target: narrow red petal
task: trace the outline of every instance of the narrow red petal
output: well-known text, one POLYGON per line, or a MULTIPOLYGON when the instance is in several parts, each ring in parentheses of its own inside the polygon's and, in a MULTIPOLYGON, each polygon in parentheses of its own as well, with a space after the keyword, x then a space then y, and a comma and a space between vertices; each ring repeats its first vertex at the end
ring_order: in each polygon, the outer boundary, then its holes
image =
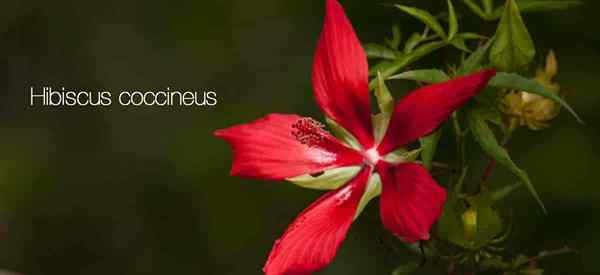
POLYGON ((294 125, 308 119, 296 115, 280 114, 272 114, 247 124, 243 124, 215 131, 214 135, 228 142, 233 152, 233 162, 230 174, 253 178, 278 180, 310 173, 314 173, 336 167, 353 165, 362 163, 363 157, 356 151, 340 143, 332 136, 324 130, 314 133, 308 133, 303 139, 294 135, 295 130, 294 125), (315 138, 314 144, 303 144, 306 138, 315 138))
POLYGON ((429 233, 432 225, 440 218, 446 198, 446 191, 435 182, 435 181, 421 165, 413 163, 402 163, 394 166, 388 163, 380 162, 376 168, 381 177, 382 183, 382 191, 380 199, 380 214, 382 222, 385 228, 404 241, 411 243, 421 240, 425 240, 429 239, 429 233))
POLYGON ((378 148, 379 154, 385 154, 390 152, 398 147, 406 144, 435 130, 441 123, 447 119, 452 112, 460 107, 485 87, 489 79, 495 75, 495 70, 484 70, 477 73, 461 77, 448 81, 423 87, 412 92, 400 100, 396 105, 386 134, 378 148))
POLYGON ((326 115, 351 132, 365 148, 370 148, 373 144, 369 91, 368 90, 368 65, 366 55, 356 35, 350 22, 346 16, 343 7, 335 0, 327 0, 324 25, 315 53, 312 76, 314 94, 318 104, 326 115))
POLYGON ((275 242, 263 271, 267 275, 301 275, 310 274, 323 268, 331 262, 345 237, 354 217, 357 207, 366 187, 367 182, 372 171, 371 167, 365 167, 345 186, 337 190, 328 192, 304 210, 288 228, 281 238, 275 242))

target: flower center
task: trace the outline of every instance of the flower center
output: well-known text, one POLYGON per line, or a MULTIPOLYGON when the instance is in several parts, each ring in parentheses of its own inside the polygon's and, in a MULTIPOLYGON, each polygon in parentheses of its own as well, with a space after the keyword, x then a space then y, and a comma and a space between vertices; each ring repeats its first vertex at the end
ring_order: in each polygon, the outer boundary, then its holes
POLYGON ((292 126, 293 130, 291 133, 299 142, 308 146, 309 147, 318 147, 322 146, 325 141, 326 137, 323 132, 324 132, 324 125, 318 122, 311 118, 303 118, 296 121, 292 126))
POLYGON ((379 161, 381 158, 380 154, 379 153, 376 148, 377 147, 372 147, 374 148, 369 149, 364 152, 364 155, 366 159, 366 162, 371 165, 376 165, 379 161))

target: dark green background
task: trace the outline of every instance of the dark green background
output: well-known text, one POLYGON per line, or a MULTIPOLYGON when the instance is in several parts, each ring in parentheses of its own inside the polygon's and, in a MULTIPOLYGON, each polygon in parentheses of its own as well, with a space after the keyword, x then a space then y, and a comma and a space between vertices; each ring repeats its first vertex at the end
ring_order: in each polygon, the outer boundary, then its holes
MULTIPOLYGON (((259 274, 273 242, 300 211, 321 194, 282 182, 264 182, 228 177, 231 155, 225 143, 210 135, 214 129, 249 121, 272 112, 295 113, 322 118, 311 94, 310 71, 314 47, 321 28, 324 4, 322 0, 138 1, 57 1, 1 0, 0 13, 0 267, 28 274, 80 274, 84 275, 133 274, 259 274), (155 90, 168 86, 196 90, 212 89, 218 93, 218 107, 174 108, 56 108, 28 107, 28 87, 47 85, 96 91, 128 89, 155 90)), ((599 129, 600 38, 597 1, 589 1, 586 6, 568 11, 526 15, 525 19, 541 53, 554 47, 559 61, 559 83, 569 94, 567 99, 587 123, 584 127, 563 112, 548 130, 537 132, 518 130, 510 148, 516 162, 528 171, 550 213, 545 217, 528 194, 521 189, 511 202, 516 219, 515 232, 509 243, 510 251, 534 252, 569 245, 581 251, 579 255, 560 256, 541 263, 552 274, 599 274, 600 188, 597 179, 600 157, 599 129)), ((354 225, 333 264, 321 274, 388 274, 396 265, 406 261, 407 251, 394 252, 379 221, 377 203, 372 203, 354 225)), ((383 7, 379 1, 349 0, 343 2, 362 42, 382 41, 392 23, 399 23, 405 33, 422 29, 418 22, 392 9, 383 7)), ((482 27, 473 14, 466 12, 460 28, 470 31, 493 31, 493 25, 482 27)), ((413 1, 400 2, 439 11, 445 10, 445 1, 413 1)), ((495 185, 514 182, 504 169, 497 169, 492 179, 495 185)), ((420 67, 441 63, 440 54, 426 58, 420 67)), ((413 84, 398 82, 395 86, 408 89, 413 84)), ((464 5, 455 0, 458 11, 464 11, 464 5)), ((442 147, 441 159, 451 149, 442 147)))

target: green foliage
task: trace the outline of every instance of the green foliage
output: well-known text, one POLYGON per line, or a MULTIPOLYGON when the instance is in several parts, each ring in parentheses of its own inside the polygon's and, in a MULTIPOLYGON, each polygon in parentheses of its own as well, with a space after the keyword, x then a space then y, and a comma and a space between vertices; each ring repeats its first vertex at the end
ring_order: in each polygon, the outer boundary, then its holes
POLYGON ((428 26, 432 30, 441 38, 446 39, 447 36, 443 28, 438 21, 432 14, 427 11, 420 9, 406 6, 402 5, 395 5, 395 7, 414 17, 418 19, 428 26))
POLYGON ((419 139, 421 146, 422 150, 421 155, 421 159, 425 168, 428 170, 431 170, 433 161, 441 135, 442 130, 437 130, 432 133, 426 136, 419 139))
POLYGON ((547 212, 537 192, 533 186, 526 172, 517 166, 510 157, 507 151, 499 144, 494 135, 494 134, 487 124, 482 115, 481 115, 476 111, 469 112, 469 127, 475 139, 486 153, 493 158, 500 164, 504 166, 520 180, 529 190, 544 212, 547 212))
POLYGON ((436 83, 446 81, 450 79, 448 75, 444 72, 440 70, 434 69, 425 69, 421 70, 417 70, 407 71, 397 75, 391 76, 387 79, 400 79, 418 81, 426 83, 436 83))
POLYGON ((456 34, 457 34, 458 30, 458 22, 455 11, 454 7, 451 0, 447 0, 448 9, 449 25, 448 36, 447 40, 451 42, 456 34))
POLYGON ((535 47, 532 39, 522 19, 517 5, 516 0, 507 0, 505 6, 503 14, 496 31, 496 38, 490 50, 490 61, 495 67, 503 71, 512 72, 520 71, 526 68, 533 59, 535 54, 535 47))
MULTIPOLYGON (((539 12, 557 10, 562 10, 582 5, 584 3, 580 1, 564 1, 542 0, 522 0, 518 2, 520 13, 535 12, 539 12)), ((498 7, 493 13, 491 19, 497 19, 501 17, 504 11, 504 7, 498 7)))
POLYGON ((457 71, 456 75, 464 75, 475 72, 481 68, 484 63, 486 59, 486 55, 488 51, 495 39, 495 37, 491 37, 486 43, 481 46, 470 55, 461 65, 457 71))

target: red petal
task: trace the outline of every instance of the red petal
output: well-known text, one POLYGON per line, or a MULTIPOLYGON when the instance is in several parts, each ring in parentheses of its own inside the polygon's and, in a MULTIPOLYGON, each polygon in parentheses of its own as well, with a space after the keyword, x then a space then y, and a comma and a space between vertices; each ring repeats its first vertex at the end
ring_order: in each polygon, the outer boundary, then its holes
POLYGON ((310 274, 323 268, 331 262, 345 237, 354 217, 357 207, 366 187, 372 168, 365 167, 345 186, 337 190, 329 192, 305 209, 288 228, 281 238, 275 242, 263 271, 267 275, 297 275, 310 274))
POLYGON ((351 132, 365 148, 371 148, 373 144, 370 104, 368 85, 368 65, 366 55, 341 5, 335 0, 327 0, 324 26, 315 53, 312 76, 314 94, 318 104, 326 115, 351 132))
POLYGON ((353 165, 362 163, 363 157, 356 151, 339 143, 335 138, 323 130, 318 133, 324 146, 309 146, 300 142, 293 134, 294 130, 293 125, 299 121, 307 119, 296 115, 278 114, 272 114, 247 124, 243 124, 215 131, 214 135, 230 143, 234 156, 230 174, 253 178, 278 180, 310 173, 314 173, 337 167, 353 165))
POLYGON ((403 98, 396 104, 387 132, 378 149, 382 155, 392 151, 398 147, 406 144, 429 133, 438 127, 441 123, 447 119, 452 112, 460 107, 481 90, 485 87, 488 80, 495 75, 495 70, 484 70, 477 73, 461 77, 448 81, 423 87, 412 92, 403 98))
POLYGON ((403 163, 393 166, 391 164, 380 162, 376 168, 381 177, 382 181, 382 191, 380 199, 380 213, 382 222, 385 228, 404 241, 411 243, 421 240, 428 240, 431 227, 441 215, 446 198, 446 191, 435 182, 435 181, 421 165, 413 163, 403 163))

